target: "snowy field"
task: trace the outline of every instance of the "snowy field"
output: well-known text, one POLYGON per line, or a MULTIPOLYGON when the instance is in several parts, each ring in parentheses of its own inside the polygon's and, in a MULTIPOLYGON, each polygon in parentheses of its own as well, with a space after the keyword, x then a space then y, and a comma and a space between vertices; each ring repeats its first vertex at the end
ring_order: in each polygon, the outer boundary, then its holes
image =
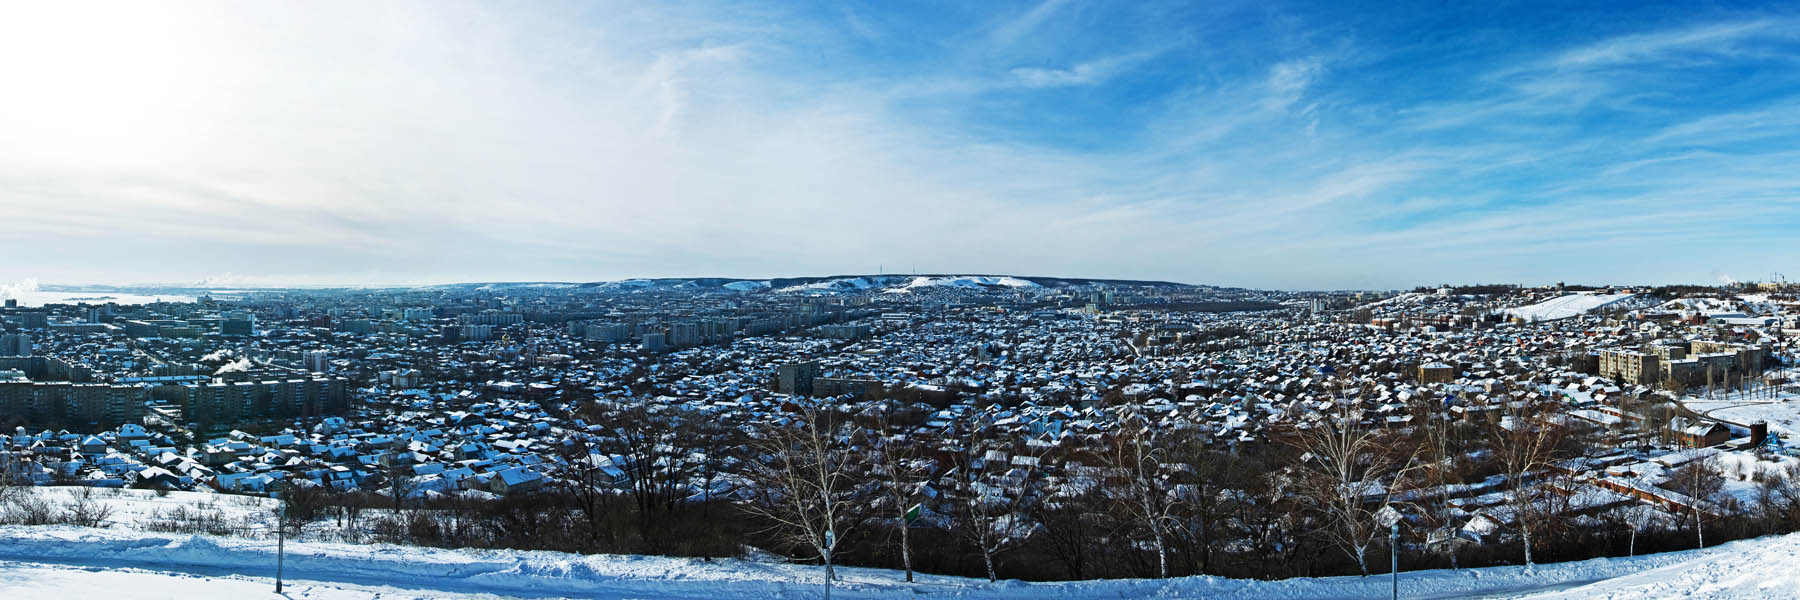
POLYGON ((1709 416, 1744 424, 1760 421, 1768 422, 1770 433, 1778 433, 1791 442, 1800 441, 1800 398, 1789 395, 1776 400, 1710 400, 1688 399, 1682 402, 1687 408, 1709 416))
POLYGON ((26 492, 55 506, 63 506, 83 499, 101 506, 110 514, 105 520, 107 526, 141 530, 150 522, 167 519, 181 512, 216 512, 221 519, 232 523, 268 526, 279 504, 265 497, 203 492, 175 491, 160 493, 150 490, 115 488, 95 488, 79 486, 24 487, 26 492))
MULTIPOLYGON (((1770 395, 1759 389, 1758 393, 1749 394, 1718 392, 1709 397, 1702 393, 1684 398, 1681 402, 1686 408, 1708 416, 1744 424, 1763 421, 1768 423, 1770 432, 1780 434, 1790 443, 1800 443, 1800 395, 1783 390, 1770 395)), ((1800 378, 1800 369, 1787 369, 1770 373, 1791 381, 1800 378)))
MULTIPOLYGON (((720 560, 506 551, 455 551, 439 549, 307 542, 290 544, 285 569, 287 598, 689 598, 715 600, 822 597, 817 567, 772 561, 720 560)), ((272 598, 276 548, 272 541, 65 527, 0 527, 0 589, 18 598, 116 596, 129 589, 129 597, 181 599, 272 598)), ((1735 542, 1701 551, 1541 565, 1529 573, 1520 567, 1406 572, 1399 578, 1403 598, 1800 598, 1800 578, 1790 566, 1800 557, 1800 534, 1735 542)), ((926 576, 909 585, 893 570, 846 568, 832 596, 849 599, 907 597, 1022 599, 1137 598, 1141 597, 1288 600, 1388 597, 1390 581, 1385 576, 1308 578, 1269 582, 1205 577, 1053 583, 1034 583, 926 576)))
POLYGON ((1571 318, 1634 298, 1635 294, 1572 294, 1555 298, 1534 304, 1504 310, 1507 314, 1528 320, 1547 321, 1571 318))

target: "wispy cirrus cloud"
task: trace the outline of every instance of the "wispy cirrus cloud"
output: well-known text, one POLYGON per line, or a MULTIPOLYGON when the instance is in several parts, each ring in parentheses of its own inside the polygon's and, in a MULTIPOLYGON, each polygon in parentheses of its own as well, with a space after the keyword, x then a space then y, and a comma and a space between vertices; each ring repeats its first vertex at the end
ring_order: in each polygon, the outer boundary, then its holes
POLYGON ((1149 49, 1133 52, 1103 57, 1077 63, 1064 68, 1027 67, 1023 66, 1014 68, 1008 71, 1018 85, 1035 88, 1048 87, 1096 85, 1102 83, 1124 71, 1151 59, 1167 49, 1149 49))
POLYGON ((1070 0, 1042 0, 1015 17, 1003 22, 992 30, 990 37, 993 43, 998 46, 1010 45, 1037 29, 1046 21, 1065 9, 1070 0))
POLYGON ((1793 40, 1800 37, 1796 29, 1800 20, 1782 17, 1765 17, 1746 20, 1678 27, 1669 30, 1617 36, 1561 52, 1548 60, 1548 65, 1558 68, 1595 68, 1676 58, 1685 60, 1694 57, 1722 57, 1751 51, 1746 45, 1755 41, 1770 38, 1793 40))
POLYGON ((1605 35, 1531 36, 1546 28, 1491 33, 1485 20, 1421 40, 1410 28, 1388 33, 1365 15, 1316 14, 1322 7, 1157 4, 1099 7, 1054 1, 924 11, 869 3, 820 9, 742 4, 549 4, 502 12, 480 4, 115 6, 117 19, 95 25, 85 11, 35 4, 0 19, 0 71, 14 74, 0 117, 0 217, 21 233, 0 238, 0 253, 51 257, 30 267, 0 264, 0 280, 188 281, 227 271, 255 281, 587 280, 660 275, 756 276, 873 270, 879 264, 916 264, 922 270, 1054 273, 1156 278, 1270 287, 1387 287, 1496 278, 1674 280, 1711 272, 1724 260, 1788 261, 1772 228, 1800 224, 1791 148, 1800 123, 1786 117, 1800 78, 1773 67, 1799 55, 1782 15, 1728 15, 1695 23, 1650 19, 1605 35), (1672 252, 1662 270, 1626 262, 1672 252))

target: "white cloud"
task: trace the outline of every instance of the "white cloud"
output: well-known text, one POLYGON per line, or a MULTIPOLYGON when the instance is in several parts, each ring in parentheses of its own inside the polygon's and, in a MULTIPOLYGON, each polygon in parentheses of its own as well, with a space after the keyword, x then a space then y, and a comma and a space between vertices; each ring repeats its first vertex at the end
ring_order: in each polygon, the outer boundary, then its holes
POLYGON ((1725 23, 1715 23, 1674 30, 1619 36, 1569 50, 1554 57, 1549 64, 1559 68, 1591 68, 1663 59, 1671 55, 1694 53, 1729 54, 1741 51, 1741 44, 1748 40, 1761 37, 1795 38, 1795 26, 1800 24, 1794 20, 1769 18, 1725 23))
MULTIPOLYGON (((0 266, 0 280, 195 281, 219 272, 248 283, 410 283, 453 280, 587 280, 666 275, 770 276, 859 271, 914 262, 931 270, 1165 278, 1242 286, 1394 284, 1495 260, 1642 232, 1680 236, 1680 224, 1756 213, 1753 197, 1783 186, 1777 157, 1660 159, 1656 153, 1609 156, 1606 165, 1655 165, 1507 191, 1544 194, 1514 214, 1493 214, 1453 188, 1459 180, 1617 149, 1532 145, 1526 135, 1444 140, 1367 128, 1330 111, 1342 103, 1322 81, 1345 63, 1303 50, 1235 78, 1196 77, 1178 93, 1136 105, 1117 145, 1057 146, 971 131, 979 119, 940 118, 909 106, 952 104, 997 91, 1024 97, 1043 88, 1108 84, 1167 48, 1154 41, 1063 66, 971 67, 960 62, 919 73, 871 75, 829 59, 840 49, 775 15, 638 3, 607 6, 604 19, 453 3, 342 5, 120 3, 99 23, 86 8, 29 3, 0 21, 0 72, 11 73, 0 124, 0 217, 14 234, 0 237, 0 255, 34 257, 28 274, 14 260, 0 266), (1601 190, 1636 183, 1647 172, 1670 192, 1601 190), (1732 194, 1699 210, 1681 203, 1707 192, 1732 194), (1631 208, 1584 201, 1588 196, 1635 201, 1631 208)), ((1472 122, 1529 128, 1574 98, 1605 98, 1608 84, 1563 87, 1538 63, 1493 100, 1452 94, 1453 103, 1401 114, 1399 124, 1472 122)), ((1003 25, 972 56, 1017 42, 1072 7, 1050 0, 1003 25)), ((1715 34, 1686 41, 1624 40, 1575 61, 1589 64, 1698 46, 1715 34)), ((860 41, 880 33, 867 22, 860 41)))
POLYGON ((7 283, 0 283, 0 299, 7 299, 22 298, 26 295, 35 292, 39 289, 39 283, 37 279, 27 278, 18 281, 7 283))
POLYGON ((1266 84, 1268 93, 1264 105, 1271 110, 1284 110, 1299 101, 1313 83, 1324 71, 1324 62, 1318 58, 1304 58, 1277 63, 1270 69, 1266 84))
POLYGON ((1018 67, 1009 70, 1015 81, 1020 86, 1034 88, 1095 85, 1106 81, 1124 70, 1153 57, 1162 51, 1154 50, 1116 55, 1079 63, 1066 68, 1018 67))
POLYGON ((1033 31, 1069 4, 1069 0, 1043 0, 1022 14, 1002 24, 993 31, 991 38, 997 46, 1008 46, 1033 31))

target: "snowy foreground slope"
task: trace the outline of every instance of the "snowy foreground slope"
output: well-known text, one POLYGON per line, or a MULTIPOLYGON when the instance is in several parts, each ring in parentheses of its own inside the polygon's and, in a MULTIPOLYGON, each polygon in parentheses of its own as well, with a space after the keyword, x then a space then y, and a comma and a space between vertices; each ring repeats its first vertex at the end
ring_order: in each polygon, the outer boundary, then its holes
MULTIPOLYGON (((703 598, 711 600, 820 597, 817 567, 768 562, 628 556, 583 556, 544 552, 458 551, 378 545, 291 543, 286 565, 287 598, 344 598, 703 598)), ((4 527, 0 529, 0 593, 9 598, 129 597, 182 599, 273 598, 274 543, 268 541, 62 527, 4 527)), ((1408 598, 1800 598, 1800 577, 1792 566, 1800 555, 1800 534, 1736 542, 1708 550, 1538 566, 1530 574, 1518 567, 1402 573, 1401 596, 1408 598)), ((832 596, 846 599, 908 597, 1026 599, 1136 598, 1140 597, 1281 600, 1388 597, 1389 581, 1385 576, 1316 578, 1266 582, 1204 577, 1062 583, 1000 582, 928 575, 909 585, 892 570, 845 568, 832 596)))

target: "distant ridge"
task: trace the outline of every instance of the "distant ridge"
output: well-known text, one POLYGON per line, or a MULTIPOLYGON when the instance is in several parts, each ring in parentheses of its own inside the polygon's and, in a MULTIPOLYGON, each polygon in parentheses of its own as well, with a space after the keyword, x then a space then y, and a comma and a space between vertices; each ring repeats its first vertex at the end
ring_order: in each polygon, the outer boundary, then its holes
MULTIPOLYGON (((782 277, 763 279, 703 277, 695 278, 647 278, 573 284, 581 288, 615 288, 664 289, 677 288, 722 289, 731 291, 846 292, 904 289, 940 285, 969 288, 994 288, 1027 287, 1058 288, 1104 286, 1172 288, 1189 288, 1208 287, 1166 281, 980 274, 929 273, 925 274, 842 275, 782 277)), ((476 287, 482 285, 508 286, 547 285, 539 284, 458 284, 476 287)))
POLYGON ((775 287, 786 287, 835 279, 882 277, 880 278, 899 278, 909 281, 916 277, 944 278, 971 277, 1011 278, 1033 282, 1045 287, 1061 287, 1095 285, 1184 288, 1203 286, 1165 281, 1092 278, 1031 276, 961 273, 957 274, 928 274, 882 275, 839 275, 816 277, 773 278, 768 280, 775 287))
MULTIPOLYGON (((966 288, 989 287, 993 288, 1024 287, 1061 288, 1103 286, 1181 289, 1197 288, 1214 289, 1237 289, 1157 280, 1149 280, 955 273, 925 273, 921 274, 857 274, 760 278, 683 277, 632 278, 613 281, 483 281, 414 285, 234 285, 230 289, 275 291, 284 290, 327 291, 342 290, 496 290, 537 288, 546 289, 660 289, 683 288, 743 292, 788 290, 811 287, 815 291, 855 291, 909 287, 922 280, 940 280, 966 288), (1016 282, 1030 282, 1031 286, 1020 286, 1016 282)), ((221 288, 198 282, 183 284, 81 285, 43 285, 43 289, 57 291, 130 291, 155 290, 173 293, 212 290, 221 288)))

